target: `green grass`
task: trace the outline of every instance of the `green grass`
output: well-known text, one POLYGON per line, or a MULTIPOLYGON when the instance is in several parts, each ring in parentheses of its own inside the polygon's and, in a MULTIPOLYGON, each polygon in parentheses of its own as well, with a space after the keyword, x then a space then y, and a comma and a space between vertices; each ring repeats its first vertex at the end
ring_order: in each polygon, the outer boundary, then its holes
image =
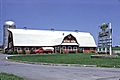
POLYGON ((94 54, 82 54, 83 53, 79 54, 55 54, 41 55, 31 55, 17 56, 13 56, 8 58, 16 61, 21 61, 34 62, 38 62, 53 63, 68 64, 75 64, 90 65, 97 65, 99 67, 119 67, 120 69, 120 55, 118 58, 112 59, 107 59, 109 58, 105 59, 101 58, 102 59, 98 58, 90 58, 92 57, 90 56, 94 54))
POLYGON ((120 47, 112 47, 112 50, 120 50, 120 47))
POLYGON ((24 80, 24 79, 12 74, 5 73, 1 72, 3 73, 0 73, 0 80, 24 80))

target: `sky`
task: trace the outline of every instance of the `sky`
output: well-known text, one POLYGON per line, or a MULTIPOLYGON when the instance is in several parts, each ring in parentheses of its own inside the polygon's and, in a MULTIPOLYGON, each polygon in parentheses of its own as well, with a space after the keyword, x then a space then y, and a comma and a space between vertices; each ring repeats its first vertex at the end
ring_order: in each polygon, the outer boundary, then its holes
POLYGON ((99 26, 103 23, 110 23, 112 24, 113 34, 112 32, 113 43, 111 44, 115 45, 113 46, 120 45, 120 0, 0 0, 0 42, 2 45, 3 39, 3 26, 6 20, 11 20, 15 22, 17 28, 22 28, 26 27, 30 29, 49 29, 53 28, 56 30, 69 30, 71 31, 78 30, 82 32, 88 32, 92 34, 97 44, 98 38, 98 33, 100 30, 99 26))

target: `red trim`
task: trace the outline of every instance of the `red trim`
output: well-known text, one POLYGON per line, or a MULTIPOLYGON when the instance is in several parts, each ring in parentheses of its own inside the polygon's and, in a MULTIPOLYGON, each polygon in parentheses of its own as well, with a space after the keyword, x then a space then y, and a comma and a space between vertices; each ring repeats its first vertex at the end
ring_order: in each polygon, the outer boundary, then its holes
POLYGON ((90 50, 90 48, 84 48, 83 53, 92 53, 90 52, 95 53, 96 52, 95 48, 94 50, 90 50))

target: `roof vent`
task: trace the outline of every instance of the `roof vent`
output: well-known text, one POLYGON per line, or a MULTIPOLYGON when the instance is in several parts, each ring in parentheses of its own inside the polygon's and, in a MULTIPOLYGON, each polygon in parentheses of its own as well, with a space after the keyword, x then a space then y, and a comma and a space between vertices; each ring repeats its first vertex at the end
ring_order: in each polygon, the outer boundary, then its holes
POLYGON ((28 27, 24 27, 22 28, 26 30, 27 28, 28 27))
POLYGON ((78 33, 79 31, 80 30, 76 30, 74 31, 78 33))
POLYGON ((56 29, 52 28, 49 30, 53 31, 56 29))

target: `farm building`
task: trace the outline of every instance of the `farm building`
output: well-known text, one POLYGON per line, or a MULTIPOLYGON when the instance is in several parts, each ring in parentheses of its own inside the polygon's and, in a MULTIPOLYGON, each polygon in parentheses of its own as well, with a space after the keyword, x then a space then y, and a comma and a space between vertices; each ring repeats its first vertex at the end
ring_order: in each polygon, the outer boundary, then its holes
POLYGON ((39 30, 23 29, 12 29, 8 28, 8 44, 5 50, 8 51, 17 51, 19 53, 24 50, 25 52, 30 53, 30 52, 38 49, 42 49, 43 52, 40 53, 44 53, 50 52, 55 53, 75 53, 82 52, 86 53, 91 52, 96 52, 96 45, 95 41, 93 37, 90 33, 86 32, 81 32, 75 31, 77 32, 69 31, 63 31, 47 30, 39 30))

